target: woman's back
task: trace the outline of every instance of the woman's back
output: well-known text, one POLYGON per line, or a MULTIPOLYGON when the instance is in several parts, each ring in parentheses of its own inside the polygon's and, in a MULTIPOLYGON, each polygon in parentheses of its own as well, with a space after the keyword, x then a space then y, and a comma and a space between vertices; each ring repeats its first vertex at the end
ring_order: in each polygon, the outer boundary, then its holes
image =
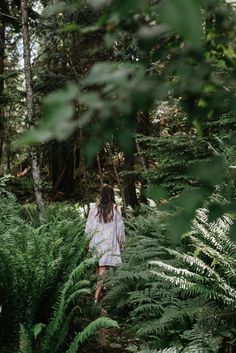
MULTIPOLYGON (((116 206, 115 199, 114 189, 108 185, 104 185, 101 189, 99 201, 91 204, 89 214, 86 225, 85 232, 90 238, 89 248, 93 250, 98 260, 98 264, 96 272, 99 276, 103 275, 110 266, 118 266, 121 262, 121 252, 124 248, 125 236, 124 226, 121 214, 120 208, 116 206)), ((95 295, 95 302, 97 303, 103 287, 100 281, 98 279, 95 295)))
POLYGON ((94 203, 90 204, 90 209, 89 216, 87 222, 85 231, 91 238, 89 246, 90 249, 94 249, 96 255, 101 258, 99 260, 99 265, 102 266, 106 265, 109 266, 114 266, 121 263, 120 251, 124 244, 125 238, 124 226, 121 214, 120 208, 113 204, 113 216, 110 221, 104 222, 104 220, 99 217, 99 211, 98 204, 94 203))

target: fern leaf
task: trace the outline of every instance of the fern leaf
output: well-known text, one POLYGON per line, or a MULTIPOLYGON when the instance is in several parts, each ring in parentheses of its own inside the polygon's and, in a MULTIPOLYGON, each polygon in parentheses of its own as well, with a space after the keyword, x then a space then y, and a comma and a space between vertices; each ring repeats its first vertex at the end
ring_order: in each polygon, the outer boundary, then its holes
POLYGON ((69 348, 66 353, 77 353, 79 347, 87 340, 98 330, 102 328, 117 328, 119 327, 116 321, 112 320, 108 318, 98 318, 87 326, 83 331, 78 333, 73 340, 69 347, 69 348))

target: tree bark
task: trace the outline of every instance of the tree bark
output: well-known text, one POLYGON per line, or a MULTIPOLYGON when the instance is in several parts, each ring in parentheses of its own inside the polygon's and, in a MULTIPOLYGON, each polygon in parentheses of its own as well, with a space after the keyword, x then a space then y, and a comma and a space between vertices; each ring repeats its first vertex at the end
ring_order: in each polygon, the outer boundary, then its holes
POLYGON ((99 152, 97 155, 97 161, 98 169, 100 180, 101 187, 104 183, 103 178, 102 166, 101 168, 101 166, 99 152))
MULTIPOLYGON (((150 113, 148 112, 145 113, 141 112, 139 116, 137 132, 147 136, 152 136, 154 131, 150 117, 150 113)), ((148 171, 148 160, 142 153, 142 145, 135 138, 136 147, 143 171, 148 171)), ((141 177, 141 182, 140 191, 139 202, 147 204, 148 202, 147 198, 145 194, 145 190, 148 184, 150 184, 150 179, 141 177)), ((160 125, 157 132, 156 130, 155 132, 155 136, 160 136, 160 125)))
POLYGON ((52 181, 52 187, 53 193, 60 191, 65 193, 68 195, 74 192, 74 169, 75 161, 74 144, 74 140, 71 141, 62 142, 54 141, 50 143, 50 165, 52 181))
POLYGON ((3 76, 5 67, 4 63, 5 49, 5 23, 2 15, 0 15, 0 168, 2 165, 3 150, 4 128, 4 122, 5 118, 4 109, 4 100, 3 96, 4 90, 4 78, 3 76))
POLYGON ((81 182, 81 187, 80 195, 83 201, 87 203, 89 202, 89 190, 88 173, 84 152, 82 146, 83 146, 84 138, 84 132, 82 128, 81 127, 79 131, 80 143, 80 152, 81 150, 80 157, 79 167, 80 173, 80 177, 83 182, 81 182), (82 191, 83 194, 81 194, 82 191))
POLYGON ((134 154, 132 153, 124 153, 124 171, 129 173, 125 175, 124 175, 123 179, 124 183, 124 190, 125 204, 129 205, 133 208, 135 208, 139 205, 136 192, 135 177, 136 176, 131 173, 134 171, 134 154))
MULTIPOLYGON (((28 20, 28 0, 21 0, 21 6, 22 28, 23 39, 24 61, 24 66, 26 89, 26 97, 27 111, 28 125, 30 129, 35 125, 35 121, 33 109, 33 93, 32 74, 31 59, 30 44, 30 40, 28 20)), ((44 208, 44 204, 42 194, 42 187, 41 183, 39 163, 38 158, 37 149, 34 145, 31 149, 32 176, 33 176, 34 185, 36 201, 40 213, 40 217, 42 220, 44 208)))
MULTIPOLYGON (((142 203, 148 204, 148 202, 147 198, 145 194, 145 189, 148 183, 149 185, 150 183, 150 182, 149 178, 144 179, 143 177, 141 180, 140 192, 139 199, 139 201, 142 203)), ((147 167, 145 159, 143 155, 142 154, 142 149, 139 143, 136 138, 136 147, 138 154, 142 167, 143 171, 148 172, 148 167, 147 167)))
POLYGON ((11 174, 11 155, 12 157, 11 144, 9 140, 6 143, 6 152, 7 168, 7 173, 10 174, 11 174))

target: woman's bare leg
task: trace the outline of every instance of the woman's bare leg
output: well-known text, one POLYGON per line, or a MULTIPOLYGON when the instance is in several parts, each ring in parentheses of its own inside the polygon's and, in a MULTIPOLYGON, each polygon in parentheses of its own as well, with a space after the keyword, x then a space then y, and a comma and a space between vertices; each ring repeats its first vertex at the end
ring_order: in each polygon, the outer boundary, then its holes
MULTIPOLYGON (((97 303, 101 294, 103 287, 102 282, 100 278, 98 278, 96 287, 95 296, 95 303, 97 303)), ((107 271, 108 267, 109 266, 98 266, 96 270, 96 274, 100 277, 101 276, 107 271)))

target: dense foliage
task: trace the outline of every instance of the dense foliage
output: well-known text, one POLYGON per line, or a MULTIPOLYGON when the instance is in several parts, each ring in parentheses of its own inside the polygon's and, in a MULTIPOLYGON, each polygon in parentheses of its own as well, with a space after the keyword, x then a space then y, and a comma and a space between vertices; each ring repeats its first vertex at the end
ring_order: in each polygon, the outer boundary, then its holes
POLYGON ((70 353, 77 352, 78 347, 83 343, 99 328, 116 326, 115 322, 106 318, 96 318, 96 309, 91 317, 91 322, 84 327, 83 310, 86 310, 92 289, 91 285, 92 270, 94 266, 94 258, 86 258, 85 251, 88 240, 83 236, 84 222, 78 217, 73 217, 76 213, 70 206, 70 218, 67 210, 69 206, 61 207, 61 213, 48 220, 39 227, 34 227, 28 223, 20 216, 21 210, 14 197, 10 194, 0 199, 1 207, 1 266, 0 277, 1 305, 2 309, 0 320, 1 352, 59 352, 66 351, 70 353))
MULTIPOLYGON (((170 245, 166 236, 166 229, 164 225, 166 220, 166 214, 154 212, 151 216, 139 217, 130 230, 131 244, 126 252, 124 264, 109 278, 107 283, 111 288, 105 299, 110 307, 112 312, 130 323, 130 334, 138 336, 144 342, 148 342, 153 352, 230 352, 234 351, 235 323, 235 280, 234 276, 235 260, 235 244, 229 239, 229 229, 232 222, 227 216, 210 224, 208 217, 208 211, 200 208, 193 223, 191 231, 185 235, 180 247, 176 249, 170 245)), ((139 351, 138 346, 132 346, 132 351, 139 351)), ((140 352, 150 352, 145 348, 140 352)))

